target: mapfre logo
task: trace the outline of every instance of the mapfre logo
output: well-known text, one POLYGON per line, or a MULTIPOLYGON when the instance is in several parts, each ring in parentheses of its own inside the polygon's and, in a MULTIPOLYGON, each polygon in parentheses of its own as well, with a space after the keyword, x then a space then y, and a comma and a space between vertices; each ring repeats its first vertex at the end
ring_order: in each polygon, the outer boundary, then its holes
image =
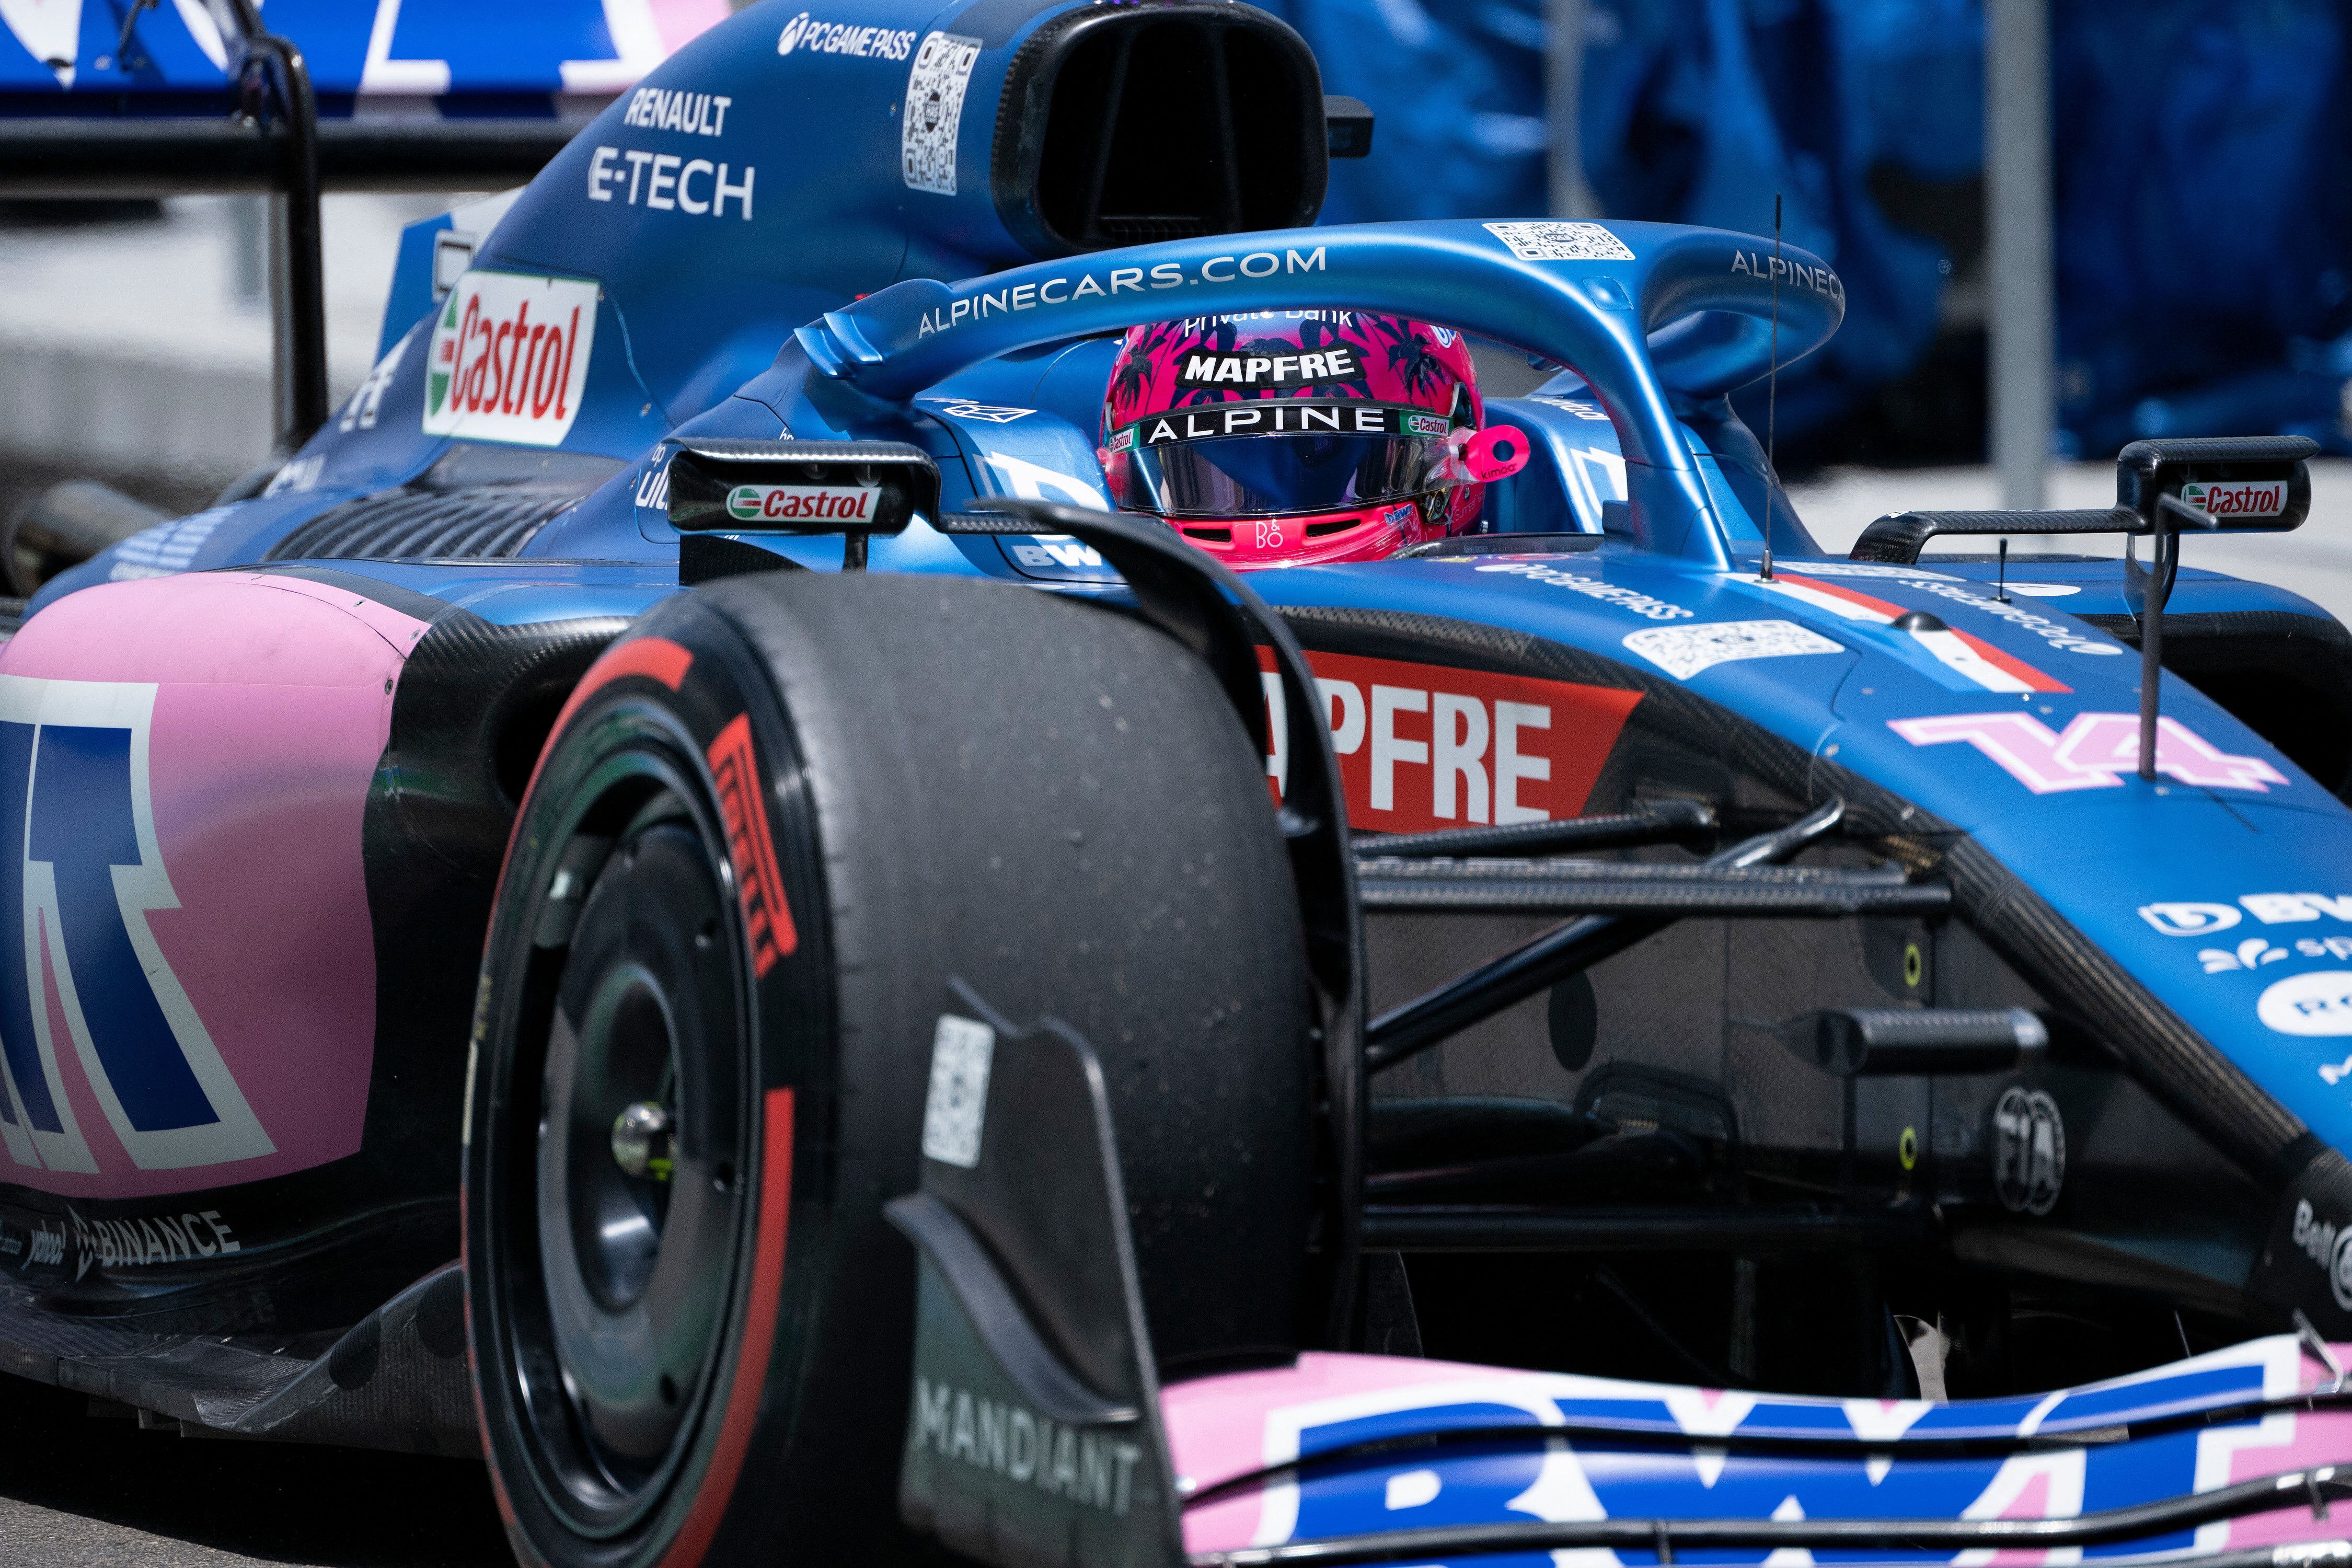
MULTIPOLYGON (((1418 832, 1477 824, 1503 825, 1578 816, 1640 693, 1559 681, 1317 651, 1308 655, 1330 731, 1352 826, 1387 832, 1418 832)), ((1266 765, 1277 791, 1287 786, 1286 697, 1263 649, 1259 660, 1275 750, 1266 765)))
POLYGON ((560 445, 577 417, 592 357, 600 287, 593 281, 496 271, 467 271, 452 289, 435 327, 429 351, 423 416, 425 433, 545 447, 560 445))
POLYGON ((2181 499, 2188 504, 2200 507, 2215 518, 2264 518, 2283 515, 2287 506, 2287 482, 2283 480, 2189 483, 2182 487, 2181 499))
POLYGON ((0 1143, 19 1166, 91 1173, 100 1169, 74 1106, 94 1102, 133 1165, 144 1171, 210 1165, 273 1153, 274 1149, 150 930, 150 913, 180 908, 159 847, 151 799, 149 761, 154 685, 0 677, 0 1143), (68 1096, 69 1073, 87 1084, 88 1097, 68 1096))

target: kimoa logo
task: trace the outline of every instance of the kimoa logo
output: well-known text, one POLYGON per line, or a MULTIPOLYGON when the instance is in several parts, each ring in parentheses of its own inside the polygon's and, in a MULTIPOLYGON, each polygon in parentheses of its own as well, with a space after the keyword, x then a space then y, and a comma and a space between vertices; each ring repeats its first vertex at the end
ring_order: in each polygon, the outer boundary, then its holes
POLYGON ((562 443, 578 416, 591 363, 600 289, 593 280, 496 271, 468 271, 459 279, 436 323, 428 353, 423 425, 424 433, 551 447, 562 443))

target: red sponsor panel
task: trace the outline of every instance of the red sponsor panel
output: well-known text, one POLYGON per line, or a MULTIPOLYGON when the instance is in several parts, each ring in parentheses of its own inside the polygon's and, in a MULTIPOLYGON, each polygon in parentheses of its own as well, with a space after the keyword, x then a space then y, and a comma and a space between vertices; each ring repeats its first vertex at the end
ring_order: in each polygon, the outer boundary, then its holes
MULTIPOLYGON (((1420 832, 1458 826, 1556 819, 1580 816, 1602 766, 1642 694, 1632 690, 1316 651, 1309 655, 1338 757, 1352 826, 1385 832, 1420 832)), ((1266 684, 1277 749, 1268 765, 1277 787, 1286 775, 1287 757, 1281 753, 1282 695, 1269 674, 1266 684)), ((1261 648, 1261 668, 1270 670, 1272 656, 1261 648)))

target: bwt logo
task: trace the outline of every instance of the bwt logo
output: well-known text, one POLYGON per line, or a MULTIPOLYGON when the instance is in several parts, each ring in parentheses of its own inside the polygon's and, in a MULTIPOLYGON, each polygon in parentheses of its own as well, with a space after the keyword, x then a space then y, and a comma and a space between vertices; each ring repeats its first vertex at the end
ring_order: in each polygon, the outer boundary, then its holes
POLYGON ((148 780, 154 685, 0 678, 0 844, 23 847, 0 856, 0 1142, 18 1164, 90 1173, 100 1169, 65 1087, 68 1058, 135 1167, 151 1170, 210 1165, 275 1152, 150 931, 149 914, 179 908, 157 841, 148 780))

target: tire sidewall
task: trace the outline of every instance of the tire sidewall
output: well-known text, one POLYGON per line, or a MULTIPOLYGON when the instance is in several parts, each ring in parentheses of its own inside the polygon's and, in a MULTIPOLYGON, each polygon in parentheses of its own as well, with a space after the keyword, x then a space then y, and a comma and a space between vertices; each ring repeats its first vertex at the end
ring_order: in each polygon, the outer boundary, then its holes
POLYGON ((730 1558, 732 1539, 766 1513, 760 1497, 740 1498, 751 1455, 778 1452, 790 1441, 791 1400, 823 1269, 802 1265, 824 1246, 824 1118, 832 1096, 834 994, 815 822, 796 740, 764 668, 731 624, 687 597, 658 609, 591 668, 552 734, 519 814, 490 924, 469 1052, 463 1199, 468 1334, 478 1414, 499 1507, 520 1558, 556 1568, 687 1568, 730 1558), (726 837, 722 886, 745 998, 742 1047, 748 1050, 743 1217, 716 1360, 677 1468, 658 1501, 625 1531, 602 1539, 581 1534, 545 1494, 532 1458, 493 1262, 501 1182, 530 1141, 530 1129, 512 1125, 539 1089, 513 1082, 531 984, 523 975, 551 877, 599 769, 620 751, 658 746, 691 792, 696 816, 726 837), (759 904, 772 866, 791 933, 786 941, 759 904))

